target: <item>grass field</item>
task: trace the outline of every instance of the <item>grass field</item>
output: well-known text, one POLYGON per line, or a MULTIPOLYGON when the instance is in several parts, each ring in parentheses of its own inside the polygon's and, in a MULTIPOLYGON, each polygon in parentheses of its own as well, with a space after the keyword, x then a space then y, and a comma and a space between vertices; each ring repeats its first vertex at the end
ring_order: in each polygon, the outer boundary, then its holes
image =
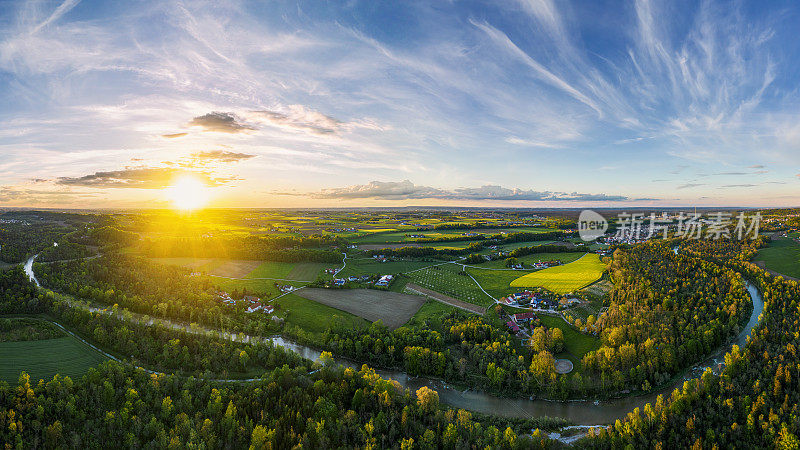
MULTIPOLYGON (((536 262, 555 260, 559 260, 564 264, 570 263, 582 257, 585 253, 575 252, 561 252, 557 253, 541 253, 528 255, 517 258, 522 264, 530 265, 536 262)), ((476 265, 476 267, 487 268, 505 268, 505 259, 500 259, 498 260, 488 261, 476 265)))
POLYGON ((479 268, 468 267, 467 272, 471 274, 486 291, 496 298, 500 298, 518 290, 510 287, 510 283, 514 280, 520 277, 521 274, 530 273, 525 271, 501 270, 477 269, 479 268))
POLYGON ((760 250, 754 259, 756 261, 764 261, 766 268, 782 274, 797 278, 800 278, 800 244, 791 239, 776 239, 771 242, 769 246, 760 250))
POLYGON ((560 317, 545 315, 539 315, 543 326, 550 328, 560 328, 564 335, 564 341, 565 351, 555 357, 570 359, 573 363, 576 372, 579 372, 582 368, 581 358, 588 352, 598 349, 600 345, 600 341, 594 337, 581 333, 567 323, 560 317))
POLYGON ((429 321, 434 321, 445 315, 455 311, 459 311, 458 309, 435 300, 428 299, 407 323, 407 325, 412 326, 422 325, 429 321))
POLYGON ((337 268, 341 267, 341 263, 296 263, 291 271, 287 275, 287 279, 298 280, 304 280, 315 281, 318 277, 329 278, 332 276, 324 274, 324 270, 330 268, 337 268))
POLYGON ((528 274, 514 280, 510 283, 511 287, 543 287, 555 293, 564 294, 577 290, 597 280, 602 274, 605 267, 597 254, 589 253, 576 261, 565 265, 553 267, 528 274))
POLYGON ((378 274, 397 274, 430 266, 436 264, 436 262, 416 261, 388 261, 383 263, 378 262, 371 258, 360 257, 360 258, 347 259, 347 264, 344 270, 340 272, 337 276, 342 277, 378 274))
POLYGON ((482 306, 487 306, 493 304, 494 300, 485 294, 474 280, 468 276, 460 274, 463 266, 456 264, 446 264, 429 267, 425 269, 410 273, 408 275, 412 282, 421 286, 457 299, 470 303, 482 306))
POLYGON ((30 375, 33 384, 40 379, 49 379, 57 373, 75 378, 84 374, 88 369, 106 360, 104 356, 68 334, 63 337, 43 340, 30 341, 0 342, 0 379, 14 384, 18 378, 20 372, 25 371, 30 375))
POLYGON ((296 263, 278 262, 264 262, 246 275, 245 278, 281 278, 283 279, 288 278, 289 273, 294 269, 296 263))
POLYGON ((424 297, 393 292, 368 289, 330 289, 309 288, 296 292, 298 296, 365 318, 371 322, 380 320, 391 329, 395 329, 405 324, 418 311, 425 301, 424 297))
POLYGON ((474 233, 483 234, 487 236, 502 233, 526 232, 541 233, 553 231, 552 229, 540 227, 529 227, 524 227, 497 228, 475 229, 442 230, 438 231, 419 231, 407 230, 392 232, 372 233, 352 239, 359 244, 379 244, 409 242, 413 242, 418 239, 407 235, 420 235, 426 238, 451 238, 460 237, 465 233, 474 233))
POLYGON ((261 261, 217 258, 204 258, 177 257, 173 258, 148 258, 154 262, 167 265, 175 265, 185 267, 194 271, 199 271, 214 275, 228 277, 243 277, 257 268, 261 265, 261 261))
POLYGON ((294 325, 308 332, 321 333, 325 331, 335 320, 353 328, 362 328, 368 326, 369 322, 362 318, 347 312, 330 307, 312 300, 307 299, 294 294, 288 294, 275 301, 281 308, 280 314, 286 313, 285 318, 287 325, 294 325))

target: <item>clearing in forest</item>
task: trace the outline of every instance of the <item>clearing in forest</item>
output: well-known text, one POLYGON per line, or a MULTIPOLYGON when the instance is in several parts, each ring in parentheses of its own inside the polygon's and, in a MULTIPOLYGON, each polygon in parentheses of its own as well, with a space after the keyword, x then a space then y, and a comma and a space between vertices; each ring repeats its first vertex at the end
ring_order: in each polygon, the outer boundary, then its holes
POLYGON ((106 360, 106 357, 70 335, 61 333, 61 337, 39 340, 0 342, 0 380, 15 383, 23 370, 30 375, 32 385, 40 379, 50 380, 55 374, 77 378, 85 374, 88 369, 106 360))

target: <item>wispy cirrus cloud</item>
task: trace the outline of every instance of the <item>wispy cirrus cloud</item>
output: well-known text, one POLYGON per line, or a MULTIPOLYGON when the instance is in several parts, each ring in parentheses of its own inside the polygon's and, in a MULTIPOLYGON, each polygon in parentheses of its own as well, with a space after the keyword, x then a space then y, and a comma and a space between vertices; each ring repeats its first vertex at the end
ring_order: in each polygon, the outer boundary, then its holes
POLYGON ((212 150, 208 151, 203 151, 195 152, 190 155, 191 159, 196 160, 227 162, 238 162, 256 157, 257 155, 245 153, 222 150, 212 150))

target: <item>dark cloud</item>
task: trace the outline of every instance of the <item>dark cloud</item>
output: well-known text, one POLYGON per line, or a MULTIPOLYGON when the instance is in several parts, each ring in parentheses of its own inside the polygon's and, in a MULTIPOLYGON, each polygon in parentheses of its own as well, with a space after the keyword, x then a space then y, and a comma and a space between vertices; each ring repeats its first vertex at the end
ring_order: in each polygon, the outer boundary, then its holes
POLYGON ((705 183, 686 183, 688 184, 681 185, 676 188, 677 189, 685 189, 697 187, 705 185, 705 183))
POLYGON ((245 132, 256 128, 240 122, 238 118, 232 113, 216 112, 212 112, 207 114, 193 118, 188 124, 192 126, 200 126, 206 131, 210 131, 230 133, 236 133, 245 132))
POLYGON ((161 135, 162 137, 170 139, 179 138, 187 135, 189 133, 183 132, 179 132, 181 133, 165 134, 161 135))
POLYGON ((127 188, 150 189, 160 189, 169 186, 175 178, 184 175, 191 175, 207 185, 212 186, 218 186, 231 180, 222 178, 212 178, 208 173, 172 168, 143 168, 128 168, 120 170, 99 172, 79 177, 61 177, 55 180, 57 185, 105 188, 127 188))
POLYGON ((755 169, 764 169, 765 167, 764 165, 756 164, 758 165, 754 165, 748 166, 748 168, 755 169))
MULTIPOLYGON (((505 188, 500 186, 488 185, 476 188, 460 188, 452 190, 445 190, 432 187, 420 186, 414 184, 408 180, 397 182, 385 182, 375 181, 362 185, 357 185, 339 188, 326 189, 315 193, 308 194, 311 198, 324 199, 352 199, 375 198, 390 200, 425 199, 464 200, 533 201, 628 201, 628 197, 604 194, 566 193, 505 188)), ((295 195, 293 192, 286 195, 295 195)))
POLYGON ((719 187, 722 188, 729 188, 748 187, 754 187, 759 185, 757 184, 730 184, 728 185, 723 185, 719 187))
POLYGON ((196 152, 191 154, 191 159, 211 161, 230 162, 235 162, 252 158, 257 155, 221 150, 212 150, 210 151, 204 151, 196 152))
POLYGON ((731 175, 746 175, 749 173, 745 172, 719 172, 721 173, 716 173, 713 175, 720 175, 724 176, 731 175))

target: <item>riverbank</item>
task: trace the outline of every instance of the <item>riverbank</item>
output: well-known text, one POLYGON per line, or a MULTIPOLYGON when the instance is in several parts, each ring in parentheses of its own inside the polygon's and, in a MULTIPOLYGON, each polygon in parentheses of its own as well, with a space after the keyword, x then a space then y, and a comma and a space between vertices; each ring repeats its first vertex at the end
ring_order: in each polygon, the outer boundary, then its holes
MULTIPOLYGON (((624 417, 635 408, 641 408, 647 403, 654 403, 658 395, 668 394, 688 380, 699 377, 707 367, 714 366, 719 367, 720 359, 734 344, 743 345, 763 310, 763 299, 756 288, 748 283, 748 291, 753 301, 753 311, 747 324, 734 341, 722 347, 709 358, 691 367, 685 377, 648 394, 598 401, 585 400, 559 401, 540 399, 517 399, 500 397, 477 391, 458 389, 439 379, 411 376, 404 372, 396 370, 375 369, 381 377, 394 380, 413 392, 424 386, 439 391, 440 401, 454 407, 509 418, 527 418, 544 416, 564 418, 577 425, 598 426, 611 423, 624 417)), ((211 334, 237 342, 269 342, 293 351, 303 357, 312 361, 319 358, 321 351, 292 341, 282 337, 263 337, 220 331, 197 325, 182 324, 168 320, 128 312, 124 314, 117 312, 117 317, 149 324, 158 324, 166 327, 191 333, 211 334)), ((110 310, 93 306, 61 296, 73 306, 85 308, 93 312, 108 314, 114 314, 110 310)), ((351 361, 334 355, 334 363, 359 369, 363 363, 351 361)), ((25 263, 25 273, 39 286, 32 269, 34 256, 25 263)))

